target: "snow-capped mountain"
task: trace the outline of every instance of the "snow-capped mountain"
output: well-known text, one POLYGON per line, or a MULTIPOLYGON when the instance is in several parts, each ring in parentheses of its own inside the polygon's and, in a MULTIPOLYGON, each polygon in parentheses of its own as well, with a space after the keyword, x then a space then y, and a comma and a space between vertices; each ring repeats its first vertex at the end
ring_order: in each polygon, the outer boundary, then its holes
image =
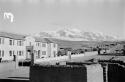
POLYGON ((117 37, 115 36, 107 35, 100 32, 96 33, 97 32, 88 32, 82 31, 78 29, 72 28, 65 28, 67 29, 63 29, 55 31, 46 31, 38 33, 37 36, 44 37, 54 38, 59 39, 67 40, 80 41, 112 41, 117 40, 117 37))

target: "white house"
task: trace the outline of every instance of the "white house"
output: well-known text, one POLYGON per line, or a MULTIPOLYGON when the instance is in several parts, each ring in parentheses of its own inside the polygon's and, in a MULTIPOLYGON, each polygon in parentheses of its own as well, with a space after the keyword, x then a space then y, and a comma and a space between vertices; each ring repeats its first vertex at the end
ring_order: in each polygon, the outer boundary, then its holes
POLYGON ((27 56, 25 57, 30 58, 31 57, 29 52, 28 49, 30 46, 33 46, 33 49, 36 56, 36 58, 43 58, 52 57, 56 57, 57 55, 57 49, 58 45, 52 42, 48 39, 47 38, 35 37, 31 36, 27 36, 25 39, 25 41, 27 49, 26 48, 27 52, 26 50, 27 55, 26 53, 27 56))
POLYGON ((0 32, 0 56, 2 59, 3 60, 14 60, 15 57, 13 56, 17 55, 19 60, 24 59, 30 59, 31 55, 30 54, 29 48, 33 47, 33 52, 35 53, 36 57, 37 58, 41 58, 45 57, 43 58, 50 57, 56 57, 57 55, 57 49, 58 45, 50 41, 49 39, 45 38, 35 37, 31 36, 27 36, 16 34, 4 32, 0 32))
POLYGON ((3 60, 14 60, 14 55, 18 55, 18 59, 25 59, 25 50, 24 37, 26 36, 11 33, 4 32, 0 32, 0 56, 2 59, 3 60))

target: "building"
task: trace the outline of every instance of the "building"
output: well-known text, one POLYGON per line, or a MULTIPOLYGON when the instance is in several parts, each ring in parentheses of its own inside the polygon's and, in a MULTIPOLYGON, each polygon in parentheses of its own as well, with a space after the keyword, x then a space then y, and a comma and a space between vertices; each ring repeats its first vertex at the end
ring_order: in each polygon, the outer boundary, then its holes
MULTIPOLYGON (((46 38, 35 37, 31 36, 27 36, 25 39, 26 43, 25 41, 27 49, 29 45, 30 46, 33 46, 33 49, 36 56, 36 58, 41 58, 52 57, 56 57, 57 55, 57 51, 58 45, 55 43, 54 43, 48 39, 46 38)), ((27 54, 27 58, 28 58, 32 57, 29 55, 28 48, 26 52, 27 54)))
POLYGON ((15 57, 13 57, 17 55, 19 60, 24 59, 29 59, 31 58, 30 51, 27 49, 33 46, 33 49, 36 56, 36 58, 41 58, 52 57, 56 57, 57 55, 57 51, 58 45, 50 41, 49 39, 45 38, 36 37, 30 36, 26 36, 17 34, 4 32, 0 32, 0 56, 2 59, 3 60, 14 60, 15 57))
POLYGON ((0 32, 0 56, 2 59, 3 60, 14 60, 14 55, 18 55, 18 59, 25 59, 25 45, 24 40, 25 36, 11 33, 4 32, 0 32))

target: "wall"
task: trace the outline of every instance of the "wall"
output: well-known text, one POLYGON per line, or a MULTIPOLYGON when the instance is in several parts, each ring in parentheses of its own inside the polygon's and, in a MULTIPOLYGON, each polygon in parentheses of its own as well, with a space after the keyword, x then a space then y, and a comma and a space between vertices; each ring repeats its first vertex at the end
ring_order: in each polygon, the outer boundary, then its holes
POLYGON ((95 65, 87 66, 87 82, 103 82, 103 67, 102 69, 101 65, 97 65, 99 64, 95 65))
POLYGON ((59 65, 52 66, 48 65, 50 66, 41 66, 37 65, 39 66, 31 66, 30 69, 30 82, 91 82, 89 81, 94 82, 103 82, 103 79, 101 75, 101 79, 98 75, 102 74, 102 71, 99 70, 103 70, 102 69, 100 66, 100 65, 95 66, 95 69, 91 69, 91 67, 87 66, 68 66, 70 65, 60 66, 62 65, 58 66, 59 65), (96 70, 96 66, 97 67, 99 71, 92 71, 92 70, 96 70), (90 67, 89 68, 89 69, 86 68, 90 67), (89 74, 93 73, 92 74, 92 75, 89 74))
POLYGON ((70 67, 66 66, 68 67, 60 66, 51 66, 53 67, 49 66, 33 66, 32 68, 31 66, 30 73, 30 82, 87 82, 86 69, 85 67, 70 67))
POLYGON ((117 64, 109 64, 108 67, 108 82, 125 82, 125 68, 117 64))

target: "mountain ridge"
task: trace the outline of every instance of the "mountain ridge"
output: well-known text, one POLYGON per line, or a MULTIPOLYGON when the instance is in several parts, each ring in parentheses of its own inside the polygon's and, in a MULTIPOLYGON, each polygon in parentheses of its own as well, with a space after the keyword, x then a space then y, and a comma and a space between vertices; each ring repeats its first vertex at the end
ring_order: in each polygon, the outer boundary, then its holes
POLYGON ((79 41, 115 41, 119 39, 115 36, 108 35, 101 32, 92 32, 82 31, 78 29, 74 28, 65 28, 67 29, 62 29, 55 31, 43 31, 41 32, 36 34, 35 36, 44 37, 50 38, 54 38, 64 40, 79 41))

